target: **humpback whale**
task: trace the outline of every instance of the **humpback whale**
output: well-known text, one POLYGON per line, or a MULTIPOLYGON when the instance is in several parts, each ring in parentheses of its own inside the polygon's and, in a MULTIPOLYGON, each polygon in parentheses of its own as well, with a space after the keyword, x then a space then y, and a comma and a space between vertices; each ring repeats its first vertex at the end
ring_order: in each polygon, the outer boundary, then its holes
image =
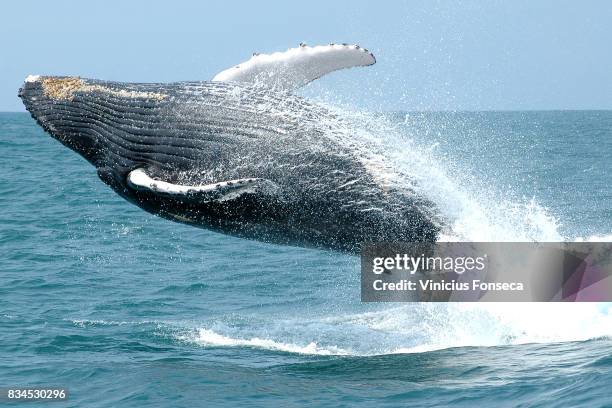
POLYGON ((254 54, 249 60, 221 72, 210 81, 167 83, 122 83, 76 77, 28 76, 18 93, 29 113, 46 132, 94 165, 101 180, 123 198, 149 212, 168 219, 240 237, 287 245, 312 247, 355 253, 367 242, 395 241, 434 242, 441 228, 434 204, 414 191, 410 183, 389 183, 384 167, 368 145, 355 140, 340 116, 291 92, 331 71, 375 64, 374 54, 356 45, 338 44, 311 47, 301 44, 296 48, 270 54, 254 54))

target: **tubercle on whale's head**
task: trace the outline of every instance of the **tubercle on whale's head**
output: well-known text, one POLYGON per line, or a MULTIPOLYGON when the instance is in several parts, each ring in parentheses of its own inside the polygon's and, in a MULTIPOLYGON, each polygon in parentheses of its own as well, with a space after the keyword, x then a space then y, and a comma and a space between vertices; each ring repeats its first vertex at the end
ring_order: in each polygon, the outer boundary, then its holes
POLYGON ((69 76, 50 76, 28 75, 24 82, 24 86, 20 90, 19 95, 21 98, 23 89, 27 87, 27 84, 41 84, 44 96, 56 101, 68 101, 73 100, 77 92, 85 93, 94 92, 99 92, 111 96, 125 98, 142 98, 156 100, 160 101, 166 99, 168 95, 158 92, 148 92, 130 91, 121 89, 119 90, 96 83, 92 83, 79 77, 69 76))
MULTIPOLYGON (((56 101, 67 100, 72 100, 76 91, 82 90, 86 83, 80 77, 60 77, 33 75, 28 75, 24 81, 24 85, 20 88, 18 96, 25 102, 27 100, 23 98, 28 96, 28 91, 40 87, 44 96, 56 101)), ((34 96, 32 99, 36 100, 34 96)))
POLYGON ((44 94, 48 97, 55 100, 73 100, 75 92, 85 89, 85 83, 80 77, 62 77, 58 78, 52 77, 46 77, 42 79, 42 85, 44 94))

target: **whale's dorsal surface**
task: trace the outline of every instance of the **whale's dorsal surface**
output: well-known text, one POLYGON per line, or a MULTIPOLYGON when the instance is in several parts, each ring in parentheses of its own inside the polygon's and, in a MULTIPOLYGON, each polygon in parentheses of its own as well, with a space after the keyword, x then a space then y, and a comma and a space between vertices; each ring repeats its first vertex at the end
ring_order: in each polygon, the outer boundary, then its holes
POLYGON ((376 61, 375 57, 368 50, 357 45, 335 44, 311 47, 303 44, 296 48, 291 48, 284 52, 277 52, 270 54, 255 54, 247 61, 218 73, 212 81, 233 82, 242 82, 265 85, 279 89, 291 91, 305 85, 314 80, 334 71, 352 67, 373 65, 376 61))

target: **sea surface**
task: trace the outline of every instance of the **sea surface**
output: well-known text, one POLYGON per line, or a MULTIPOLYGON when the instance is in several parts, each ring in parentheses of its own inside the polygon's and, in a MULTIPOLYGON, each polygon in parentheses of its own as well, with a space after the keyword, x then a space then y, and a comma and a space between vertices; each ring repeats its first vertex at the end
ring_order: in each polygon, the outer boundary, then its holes
MULTIPOLYGON (((278 246, 234 238, 160 219, 124 201, 98 180, 94 167, 44 133, 26 113, 1 113, 0 124, 0 387, 43 385, 69 388, 69 401, 52 403, 20 403, 16 406, 125 407, 266 406, 459 406, 612 406, 612 311, 607 304, 360 304, 359 258, 320 250, 278 246)), ((545 112, 367 113, 345 112, 358 137, 377 141, 384 149, 387 162, 415 178, 419 192, 432 200, 449 224, 441 239, 514 241, 612 240, 612 111, 549 111, 545 112)))

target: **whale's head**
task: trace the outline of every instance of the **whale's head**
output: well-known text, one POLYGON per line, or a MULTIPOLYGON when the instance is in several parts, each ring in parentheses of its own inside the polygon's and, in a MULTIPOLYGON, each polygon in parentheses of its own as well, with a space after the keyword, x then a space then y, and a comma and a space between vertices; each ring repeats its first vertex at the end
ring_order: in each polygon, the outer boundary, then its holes
POLYGON ((169 133, 171 129, 159 118, 164 116, 158 114, 161 109, 168 109, 165 104, 167 96, 155 90, 144 90, 134 86, 73 77, 39 76, 29 75, 18 93, 26 108, 41 127, 54 138, 82 156, 96 167, 103 180, 118 190, 125 188, 127 175, 136 168, 151 166, 161 169, 184 170, 193 160, 193 151, 179 149, 169 133), (159 128, 165 126, 161 132, 159 128))
POLYGON ((46 77, 35 75, 29 75, 20 89, 18 95, 22 100, 26 108, 41 127, 54 138, 84 157, 93 164, 99 159, 100 147, 100 137, 93 132, 87 131, 80 124, 89 113, 84 109, 78 112, 77 107, 73 102, 75 92, 84 85, 79 78, 69 77, 46 77))

